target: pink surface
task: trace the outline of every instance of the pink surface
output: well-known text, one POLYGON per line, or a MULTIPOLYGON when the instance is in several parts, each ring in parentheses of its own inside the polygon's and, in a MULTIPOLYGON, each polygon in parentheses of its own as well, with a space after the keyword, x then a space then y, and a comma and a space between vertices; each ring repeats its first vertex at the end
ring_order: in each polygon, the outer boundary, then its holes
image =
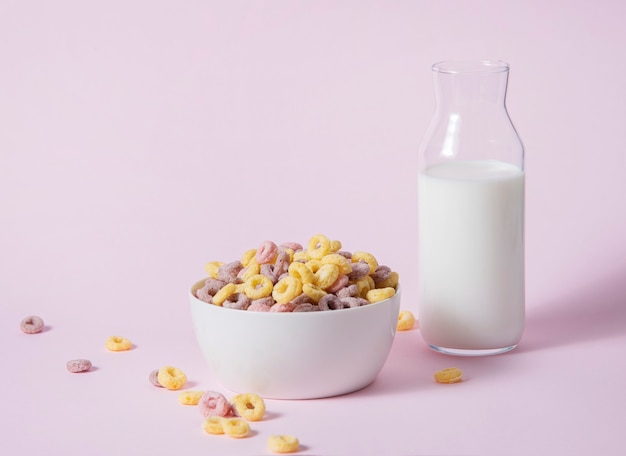
POLYGON ((626 418, 626 279, 626 167, 625 4, 616 1, 586 2, 410 1, 316 2, 89 2, 51 1, 0 3, 0 343, 2 360, 0 422, 3 450, 28 455, 241 454, 267 454, 266 437, 274 433, 297 434, 307 455, 433 455, 624 454, 622 424, 626 418), (223 390, 212 378, 194 341, 186 292, 202 275, 205 261, 231 259, 265 239, 305 241, 318 231, 343 241, 346 248, 368 250, 401 273, 404 308, 416 311, 417 146, 431 117, 434 102, 430 65, 441 59, 503 59, 511 63, 508 109, 527 150, 527 329, 520 347, 510 354, 482 359, 451 358, 428 351, 416 330, 398 334, 385 367, 375 383, 358 393, 330 399, 306 401, 268 401, 268 418, 253 425, 253 437, 238 441, 203 434, 198 409, 178 405, 176 393, 154 388, 148 381, 150 371, 168 363, 182 368, 190 378, 189 388, 223 390), (467 381, 454 385, 435 385, 431 373, 452 364, 464 369, 467 381), (44 333, 28 336, 18 330, 22 317, 39 314, 48 326, 44 333), (130 338, 136 346, 130 352, 108 353, 103 342, 114 333, 130 338), (68 374, 64 363, 73 358, 90 358, 95 368, 87 374, 68 374))

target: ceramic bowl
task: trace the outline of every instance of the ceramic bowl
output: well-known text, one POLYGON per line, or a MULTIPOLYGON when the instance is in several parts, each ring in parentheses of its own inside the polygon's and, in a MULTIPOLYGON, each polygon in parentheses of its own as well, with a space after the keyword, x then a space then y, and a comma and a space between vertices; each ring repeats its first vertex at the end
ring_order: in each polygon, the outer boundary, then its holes
POLYGON ((373 382, 385 363, 395 335, 400 305, 400 287, 392 298, 360 307, 329 311, 272 313, 237 310, 205 303, 195 297, 195 291, 205 283, 202 279, 188 291, 193 323, 198 343, 213 375, 225 388, 238 393, 255 393, 265 398, 280 399, 308 399, 328 397, 354 392, 367 386, 373 382))

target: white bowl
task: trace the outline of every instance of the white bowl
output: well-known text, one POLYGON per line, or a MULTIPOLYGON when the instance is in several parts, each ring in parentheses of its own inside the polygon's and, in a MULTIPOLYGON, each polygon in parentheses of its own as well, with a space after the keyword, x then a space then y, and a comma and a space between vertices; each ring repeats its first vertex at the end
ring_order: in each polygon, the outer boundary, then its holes
POLYGON ((359 307, 332 311, 273 313, 236 310, 205 303, 195 297, 194 292, 204 284, 204 279, 193 286, 189 294, 193 322, 198 342, 213 375, 226 389, 241 393, 255 393, 265 398, 280 399, 309 399, 335 396, 356 391, 372 383, 382 368, 388 355, 396 332, 400 303, 400 287, 393 298, 359 307))

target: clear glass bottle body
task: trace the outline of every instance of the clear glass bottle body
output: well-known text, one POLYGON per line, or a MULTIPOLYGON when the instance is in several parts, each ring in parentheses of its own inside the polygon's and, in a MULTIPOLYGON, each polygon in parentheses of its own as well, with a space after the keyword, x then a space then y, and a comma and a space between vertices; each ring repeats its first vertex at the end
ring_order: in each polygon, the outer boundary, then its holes
POLYGON ((420 330, 425 342, 433 349, 444 353, 462 355, 480 355, 502 353, 515 348, 523 334, 525 310, 524 247, 524 152, 522 144, 506 110, 505 103, 509 66, 503 61, 482 61, 478 62, 440 62, 432 66, 435 86, 436 110, 430 125, 420 145, 420 167, 418 180, 419 280, 419 309, 420 330))

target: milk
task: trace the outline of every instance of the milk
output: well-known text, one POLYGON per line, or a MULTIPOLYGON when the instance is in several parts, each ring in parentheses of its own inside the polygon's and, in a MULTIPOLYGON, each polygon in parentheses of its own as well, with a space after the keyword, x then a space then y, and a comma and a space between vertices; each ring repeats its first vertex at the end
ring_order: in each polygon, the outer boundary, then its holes
POLYGON ((431 166, 419 175, 419 312, 420 330, 424 339, 432 348, 449 353, 466 354, 495 353, 509 350, 517 344, 523 331, 524 317, 524 173, 513 165, 493 160, 452 162, 431 166))

